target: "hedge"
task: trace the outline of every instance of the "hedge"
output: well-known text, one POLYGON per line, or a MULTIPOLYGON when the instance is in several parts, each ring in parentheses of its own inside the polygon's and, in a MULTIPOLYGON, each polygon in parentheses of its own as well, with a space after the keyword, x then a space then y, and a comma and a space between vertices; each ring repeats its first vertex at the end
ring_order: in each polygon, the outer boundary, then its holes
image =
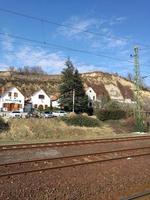
POLYGON ((96 114, 97 118, 102 121, 109 120, 116 120, 124 118, 126 118, 126 112, 120 109, 114 110, 110 110, 102 109, 104 110, 99 110, 96 114))
POLYGON ((2 117, 0 117, 0 132, 4 131, 9 129, 9 125, 7 121, 6 123, 2 117))
POLYGON ((70 125, 79 126, 84 127, 82 126, 89 127, 99 127, 100 125, 100 121, 97 119, 92 118, 88 116, 78 115, 70 117, 63 117, 62 120, 66 122, 66 124, 70 125))

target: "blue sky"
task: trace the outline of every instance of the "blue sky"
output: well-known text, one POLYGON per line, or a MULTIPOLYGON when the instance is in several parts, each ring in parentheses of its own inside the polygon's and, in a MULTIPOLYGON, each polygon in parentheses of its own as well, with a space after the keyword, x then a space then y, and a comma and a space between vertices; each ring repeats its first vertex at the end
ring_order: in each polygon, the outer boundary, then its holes
MULTIPOLYGON (((64 63, 67 57, 70 57, 74 64, 79 70, 80 72, 95 71, 103 71, 117 73, 125 76, 129 72, 133 73, 133 59, 129 55, 133 53, 133 49, 136 44, 139 44, 140 52, 141 75, 149 75, 150 59, 150 28, 150 16, 149 12, 150 4, 150 0, 124 0, 68 0, 0 0, 0 8, 2 8, 37 17, 68 26, 73 28, 67 28, 48 23, 27 18, 0 11, 0 33, 5 33, 6 35, 0 34, 0 70, 4 70, 9 66, 14 66, 18 67, 23 66, 40 66, 49 73, 60 73, 64 67, 64 63), (75 52, 59 48, 49 45, 44 45, 44 42, 55 44, 81 50, 90 51, 94 54, 99 54, 99 56, 84 54, 80 52, 75 52), (43 45, 17 39, 10 37, 10 34, 40 41, 43 45), (82 32, 88 30, 97 34, 93 34, 82 32)), ((146 83, 150 85, 150 77, 146 79, 146 83)))

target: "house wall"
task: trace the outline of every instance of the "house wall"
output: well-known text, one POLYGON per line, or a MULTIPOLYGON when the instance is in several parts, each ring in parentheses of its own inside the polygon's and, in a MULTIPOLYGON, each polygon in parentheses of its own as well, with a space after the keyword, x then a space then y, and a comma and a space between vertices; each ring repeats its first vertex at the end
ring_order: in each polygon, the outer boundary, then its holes
POLYGON ((18 89, 14 87, 15 88, 11 88, 2 94, 1 93, 0 100, 0 110, 3 111, 14 111, 16 110, 23 111, 24 107, 24 97, 18 89))
POLYGON ((31 102, 33 106, 33 108, 37 108, 42 107, 44 109, 48 107, 50 107, 50 97, 42 90, 40 90, 38 91, 31 96, 31 102), (40 98, 39 95, 43 95, 44 98, 40 98))
POLYGON ((90 101, 95 101, 96 99, 96 94, 92 88, 90 86, 86 91, 86 95, 87 95, 90 101))
POLYGON ((53 101, 52 102, 52 107, 55 108, 60 108, 60 105, 59 100, 55 100, 53 101))

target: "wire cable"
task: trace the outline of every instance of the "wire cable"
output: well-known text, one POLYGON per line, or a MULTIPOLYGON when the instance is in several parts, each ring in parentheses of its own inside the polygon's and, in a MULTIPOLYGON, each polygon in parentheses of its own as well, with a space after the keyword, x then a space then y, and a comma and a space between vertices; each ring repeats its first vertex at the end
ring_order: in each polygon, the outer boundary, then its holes
POLYGON ((50 46, 52 46, 58 49, 64 49, 70 51, 82 53, 90 55, 94 55, 95 56, 108 58, 110 59, 119 61, 124 62, 133 63, 133 62, 129 60, 125 60, 109 56, 103 53, 97 54, 93 52, 80 49, 77 49, 65 46, 52 43, 44 42, 37 40, 32 39, 20 36, 6 33, 4 32, 0 32, 0 35, 9 36, 9 37, 17 39, 26 41, 34 43, 41 45, 50 46))
MULTIPOLYGON (((43 22, 50 24, 63 27, 65 28, 74 29, 72 30, 77 30, 84 33, 92 34, 99 37, 105 37, 107 36, 101 33, 88 30, 82 30, 79 28, 75 27, 74 28, 72 24, 66 25, 67 24, 63 24, 56 22, 46 19, 33 16, 18 12, 14 11, 8 9, 0 8, 0 11, 3 12, 8 13, 19 16, 34 20, 39 21, 45 23, 43 22)), ((122 38, 121 36, 120 40, 121 39, 134 43, 138 45, 143 45, 141 46, 149 47, 150 49, 150 45, 144 44, 141 43, 128 38, 124 38, 126 37, 122 38)), ((113 38, 116 39, 120 39, 118 38, 113 36, 111 36, 112 40, 113 38)))

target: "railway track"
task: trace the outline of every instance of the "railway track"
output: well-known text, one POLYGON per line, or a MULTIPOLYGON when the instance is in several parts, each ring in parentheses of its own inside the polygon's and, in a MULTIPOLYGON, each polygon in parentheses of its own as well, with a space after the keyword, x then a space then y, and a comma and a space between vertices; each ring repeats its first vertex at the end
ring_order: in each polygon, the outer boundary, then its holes
POLYGON ((150 190, 148 191, 143 192, 136 194, 132 195, 128 197, 122 198, 119 200, 135 200, 136 199, 137 200, 142 198, 149 197, 150 200, 150 190))
POLYGON ((133 137, 116 138, 102 139, 85 140, 69 141, 54 142, 44 143, 40 143, 24 144, 6 145, 0 145, 0 151, 13 150, 22 150, 26 149, 43 148, 58 147, 78 145, 94 144, 107 143, 122 142, 127 141, 144 140, 150 140, 150 136, 135 136, 133 137))
POLYGON ((61 157, 46 159, 31 160, 27 161, 22 161, 10 163, 5 163, 0 165, 0 177, 9 177, 18 175, 31 173, 38 172, 42 173, 42 172, 50 170, 59 169, 70 167, 74 167, 84 165, 86 165, 98 163, 109 162, 124 159, 128 159, 128 160, 132 159, 136 157, 146 156, 150 156, 150 148, 149 146, 147 147, 124 149, 109 151, 105 151, 97 153, 87 154, 69 156, 61 157))

